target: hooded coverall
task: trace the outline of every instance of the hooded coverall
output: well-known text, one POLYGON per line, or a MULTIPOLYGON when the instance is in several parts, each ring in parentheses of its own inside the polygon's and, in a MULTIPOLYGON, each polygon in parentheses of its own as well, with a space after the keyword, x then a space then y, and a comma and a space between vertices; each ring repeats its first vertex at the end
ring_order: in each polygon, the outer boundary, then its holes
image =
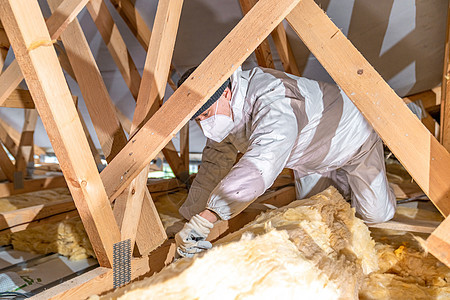
POLYGON ((232 92, 231 105, 234 123, 234 127, 228 136, 220 143, 208 139, 203 153, 201 166, 191 188, 187 199, 180 209, 180 213, 187 219, 202 211, 206 208, 214 212, 223 220, 228 220, 241 212, 270 187, 284 168, 291 168, 295 173, 297 198, 300 199, 311 196, 333 185, 346 196, 351 196, 352 205, 359 216, 369 223, 383 222, 392 218, 395 212, 396 199, 386 180, 382 141, 351 101, 339 87, 333 84, 314 81, 271 69, 256 68, 246 71, 238 68, 231 77, 231 88, 232 92), (238 151, 244 154, 237 164, 234 165, 238 151))

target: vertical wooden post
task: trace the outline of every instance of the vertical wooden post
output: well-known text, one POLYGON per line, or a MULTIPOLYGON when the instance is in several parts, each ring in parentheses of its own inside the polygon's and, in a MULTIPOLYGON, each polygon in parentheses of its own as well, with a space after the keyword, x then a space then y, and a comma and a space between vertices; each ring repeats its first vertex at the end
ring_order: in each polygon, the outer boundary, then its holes
POLYGON ((34 109, 24 109, 24 123, 21 136, 18 150, 16 158, 16 164, 15 166, 16 172, 22 172, 22 177, 26 177, 27 173, 26 171, 27 165, 30 160, 34 154, 32 150, 33 150, 34 138, 34 132, 36 125, 38 117, 38 112, 34 109))
POLYGON ((441 107, 440 130, 440 141, 443 146, 450 152, 450 44, 449 46, 450 38, 450 0, 448 4, 447 15, 447 21, 446 40, 444 56, 444 66, 442 83, 441 88, 441 107))
POLYGON ((113 259, 113 244, 120 241, 120 233, 113 217, 112 209, 93 159, 67 85, 66 83, 37 1, 0 0, 0 16, 18 61, 49 137, 59 161, 68 185, 99 262, 101 266, 111 267, 113 259))

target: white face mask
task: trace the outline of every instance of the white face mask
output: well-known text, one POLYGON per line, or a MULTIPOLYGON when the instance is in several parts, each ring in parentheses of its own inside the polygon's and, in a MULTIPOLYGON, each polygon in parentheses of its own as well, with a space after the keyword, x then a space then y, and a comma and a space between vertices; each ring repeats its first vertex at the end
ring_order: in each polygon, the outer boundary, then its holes
MULTIPOLYGON (((204 134, 208 138, 219 143, 225 139, 229 134, 233 128, 234 124, 233 120, 230 116, 219 114, 217 114, 218 104, 217 102, 216 110, 214 115, 204 120, 200 121, 200 124, 204 134)), ((231 106, 230 108, 230 115, 231 113, 231 106)))

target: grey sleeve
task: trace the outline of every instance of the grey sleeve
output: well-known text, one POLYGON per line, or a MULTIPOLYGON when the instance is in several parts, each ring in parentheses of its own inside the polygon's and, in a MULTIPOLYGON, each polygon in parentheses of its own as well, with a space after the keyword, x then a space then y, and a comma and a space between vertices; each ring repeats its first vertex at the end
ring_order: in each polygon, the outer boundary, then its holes
POLYGON ((206 208, 206 204, 211 192, 216 186, 229 172, 236 160, 237 154, 237 150, 227 138, 220 143, 217 143, 208 139, 202 154, 202 163, 190 189, 188 196, 184 204, 180 208, 179 212, 187 219, 202 211, 206 208))

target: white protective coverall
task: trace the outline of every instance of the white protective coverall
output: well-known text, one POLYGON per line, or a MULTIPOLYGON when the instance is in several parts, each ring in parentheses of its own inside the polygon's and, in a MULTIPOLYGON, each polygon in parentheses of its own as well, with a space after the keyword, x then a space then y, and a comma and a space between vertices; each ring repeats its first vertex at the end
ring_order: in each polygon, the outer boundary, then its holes
POLYGON ((187 219, 202 211, 206 208, 216 213, 222 219, 227 220, 238 214, 267 190, 285 167, 294 170, 298 200, 320 192, 332 184, 345 195, 351 195, 352 204, 360 216, 369 223, 383 222, 392 218, 395 212, 396 200, 386 178, 382 144, 381 140, 351 101, 336 85, 306 79, 271 69, 255 68, 244 72, 240 67, 231 77, 232 96, 231 105, 234 121, 234 127, 231 132, 220 144, 208 139, 203 151, 202 164, 190 190, 187 200, 180 209, 180 213, 187 219), (238 164, 234 165, 238 151, 244 153, 238 164))

